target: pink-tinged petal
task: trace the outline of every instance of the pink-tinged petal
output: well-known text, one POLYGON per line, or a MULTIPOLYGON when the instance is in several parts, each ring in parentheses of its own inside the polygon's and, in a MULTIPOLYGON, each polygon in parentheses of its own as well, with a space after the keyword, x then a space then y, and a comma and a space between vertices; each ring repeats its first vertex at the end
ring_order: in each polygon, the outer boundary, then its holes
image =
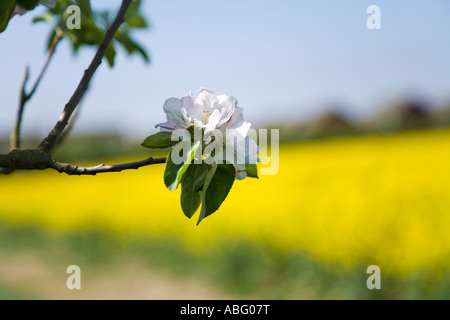
POLYGON ((232 129, 241 125, 244 121, 243 112, 243 108, 239 107, 235 107, 235 110, 228 122, 223 125, 224 129, 232 129))
POLYGON ((154 127, 157 128, 159 127, 161 131, 166 131, 170 132, 174 130, 175 130, 176 125, 168 121, 167 122, 158 124, 154 127))
POLYGON ((12 16, 14 17, 15 15, 19 15, 21 16, 25 14, 28 11, 24 9, 18 5, 16 5, 15 9, 12 16))
POLYGON ((191 95, 187 95, 181 98, 181 108, 184 108, 187 112, 187 113, 192 115, 195 111, 194 104, 194 97, 191 95))

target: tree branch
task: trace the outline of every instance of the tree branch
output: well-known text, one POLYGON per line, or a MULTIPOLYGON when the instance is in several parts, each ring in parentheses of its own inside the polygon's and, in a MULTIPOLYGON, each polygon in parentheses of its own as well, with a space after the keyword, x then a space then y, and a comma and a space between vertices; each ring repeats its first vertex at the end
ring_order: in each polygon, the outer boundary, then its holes
POLYGON ((42 141, 38 147, 49 154, 52 151, 65 128, 68 124, 69 120, 85 93, 94 74, 102 62, 105 53, 107 48, 113 39, 115 34, 120 26, 124 21, 124 16, 132 1, 133 0, 123 0, 121 7, 114 21, 105 34, 105 36, 92 61, 87 70, 86 69, 82 78, 70 100, 66 105, 57 123, 47 137, 42 141))
POLYGON ((13 150, 6 154, 0 154, 0 168, 9 169, 32 170, 38 170, 53 169, 61 173, 65 173, 69 175, 95 175, 99 173, 120 172, 125 170, 136 169, 146 166, 156 164, 161 164, 166 162, 166 158, 157 158, 155 159, 151 157, 140 161, 129 163, 113 165, 106 165, 102 164, 92 167, 80 167, 54 161, 48 153, 40 149, 32 149, 30 150, 13 150))
POLYGON ((38 149, 34 149, 30 150, 13 150, 6 154, 0 154, 0 167, 5 169, 24 170, 43 170, 48 168, 52 168, 54 162, 50 155, 42 150, 38 149))
POLYGON ((62 144, 70 135, 75 122, 78 116, 80 111, 80 107, 78 107, 74 112, 68 122, 68 124, 62 133, 55 146, 58 146, 62 144))
MULTIPOLYGON (((94 74, 102 62, 105 53, 119 27, 124 22, 124 15, 133 0, 123 0, 121 7, 114 21, 107 31, 103 40, 88 68, 86 69, 82 78, 71 98, 65 107, 58 121, 50 133, 40 144, 36 149, 28 150, 18 150, 18 148, 14 148, 7 154, 0 154, 0 173, 9 173, 13 170, 35 170, 54 169, 61 173, 65 173, 69 175, 95 175, 99 173, 118 172, 125 170, 134 169, 149 165, 165 163, 167 159, 163 158, 154 159, 150 158, 136 162, 114 165, 100 165, 92 167, 81 167, 68 164, 60 163, 52 159, 50 154, 57 143, 68 124, 73 114, 84 95, 94 74)), ((34 93, 47 67, 53 53, 51 52, 47 61, 30 94, 25 94, 25 86, 28 80, 29 76, 27 71, 22 88, 21 105, 18 112, 17 129, 13 135, 15 140, 14 147, 20 146, 20 125, 25 103, 34 93)))
POLYGON ((101 164, 97 166, 90 167, 86 167, 72 166, 72 165, 54 162, 52 168, 56 170, 61 173, 65 173, 69 175, 95 175, 100 173, 119 172, 126 170, 134 169, 138 169, 145 166, 156 164, 161 164, 166 162, 166 158, 159 158, 155 159, 150 157, 150 158, 143 160, 135 162, 115 165, 107 165, 101 164))
POLYGON ((20 136, 20 129, 24 110, 26 102, 28 99, 25 90, 26 85, 29 79, 29 68, 27 67, 25 72, 25 76, 22 85, 21 94, 18 111, 17 113, 17 117, 13 132, 11 136, 10 142, 11 144, 11 150, 16 149, 20 149, 20 143, 21 145, 20 136))
POLYGON ((21 143, 21 137, 20 132, 24 109, 26 104, 32 97, 36 91, 46 71, 55 52, 57 46, 63 38, 63 33, 58 33, 55 38, 51 46, 46 60, 37 79, 30 92, 26 94, 26 85, 29 79, 29 69, 27 66, 26 70, 24 80, 22 84, 20 101, 18 110, 17 115, 16 123, 11 137, 11 149, 20 149, 21 143))

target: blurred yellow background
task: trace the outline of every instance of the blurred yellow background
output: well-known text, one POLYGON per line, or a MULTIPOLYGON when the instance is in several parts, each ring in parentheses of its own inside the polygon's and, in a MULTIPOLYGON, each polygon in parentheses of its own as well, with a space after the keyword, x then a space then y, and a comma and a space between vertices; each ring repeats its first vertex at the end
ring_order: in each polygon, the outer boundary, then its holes
MULTIPOLYGON (((108 253, 114 256, 122 245, 131 250, 135 238, 148 244, 138 256, 160 259, 164 270, 180 270, 200 281, 211 281, 214 287, 239 297, 270 298, 368 298, 372 297, 389 298, 449 298, 450 228, 450 129, 427 129, 418 131, 349 137, 283 144, 280 150, 280 171, 275 175, 237 181, 220 210, 196 226, 196 217, 189 221, 182 213, 179 202, 180 190, 170 193, 162 183, 163 165, 156 165, 122 173, 77 177, 70 177, 50 171, 29 173, 23 172, 0 178, 0 223, 13 230, 30 226, 54 235, 56 240, 43 240, 41 234, 29 241, 43 241, 42 250, 65 242, 66 234, 96 233, 109 236, 101 241, 117 243, 118 247, 110 248, 108 253), (380 265, 383 280, 383 289, 379 294, 365 288, 366 269, 369 265, 380 265), (199 269, 188 267, 194 260, 199 269), (324 277, 319 284, 313 281, 316 277, 324 277), (303 262, 295 264, 296 256, 303 262), (420 286, 411 291, 409 286, 420 286)), ((86 241, 79 251, 87 250, 96 255, 101 248, 86 241)), ((117 163, 134 159, 110 159, 108 163, 117 163)), ((10 254, 20 244, 11 245, 10 254)), ((22 241, 19 233, 13 241, 22 241)))

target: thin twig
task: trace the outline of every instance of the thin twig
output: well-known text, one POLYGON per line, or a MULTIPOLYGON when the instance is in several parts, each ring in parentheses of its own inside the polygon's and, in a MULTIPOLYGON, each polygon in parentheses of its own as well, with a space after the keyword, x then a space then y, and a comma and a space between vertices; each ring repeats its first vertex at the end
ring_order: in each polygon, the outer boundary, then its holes
POLYGON ((74 126, 74 124, 76 120, 78 117, 80 111, 80 107, 78 107, 74 112, 71 118, 69 119, 68 124, 65 129, 62 133, 55 146, 55 147, 60 145, 69 137, 74 126))
POLYGON ((57 46, 63 38, 63 34, 58 32, 51 46, 46 60, 37 79, 36 80, 30 92, 28 94, 26 91, 26 85, 29 79, 29 69, 27 66, 26 70, 24 80, 22 84, 21 91, 20 101, 16 121, 13 132, 11 136, 11 149, 20 149, 21 145, 21 136, 20 132, 23 115, 25 108, 26 103, 30 100, 36 91, 54 55, 57 46))
POLYGON ((83 97, 95 72, 102 62, 105 53, 107 48, 113 39, 115 34, 120 26, 124 21, 124 16, 132 1, 133 0, 123 0, 121 7, 114 21, 105 34, 105 36, 92 61, 87 70, 86 69, 82 78, 70 100, 66 105, 58 121, 52 130, 44 140, 40 143, 39 148, 48 153, 52 151, 65 128, 74 111, 83 97))
POLYGON ((161 164, 166 162, 166 158, 155 158, 157 159, 151 158, 135 162, 115 165, 107 165, 101 164, 97 166, 89 167, 84 167, 74 166, 57 162, 54 162, 52 168, 56 170, 61 173, 65 173, 69 175, 95 175, 101 173, 120 172, 126 170, 134 169, 138 169, 145 166, 156 164, 161 164))
POLYGON ((27 100, 29 100, 34 94, 47 69, 52 58, 55 52, 58 45, 61 41, 65 35, 61 32, 57 32, 49 51, 46 62, 45 63, 34 85, 32 89, 27 96, 27 100))
POLYGON ((18 111, 17 112, 17 116, 16 121, 13 132, 12 133, 10 141, 11 145, 11 150, 18 149, 20 149, 21 141, 21 136, 20 131, 23 115, 23 113, 27 99, 27 95, 25 91, 25 88, 27 83, 29 79, 29 68, 27 67, 25 72, 25 76, 22 85, 21 90, 21 94, 18 111))

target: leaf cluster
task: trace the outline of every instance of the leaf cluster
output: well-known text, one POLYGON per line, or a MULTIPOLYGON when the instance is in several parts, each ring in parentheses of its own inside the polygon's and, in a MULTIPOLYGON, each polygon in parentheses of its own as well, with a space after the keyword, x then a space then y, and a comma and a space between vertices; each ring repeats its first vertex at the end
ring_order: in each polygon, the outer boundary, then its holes
MULTIPOLYGON (((164 182, 166 186, 170 191, 175 191, 181 184, 181 206, 184 213, 190 219, 197 211, 201 207, 197 225, 205 218, 217 211, 228 195, 234 183, 236 172, 234 166, 229 163, 217 163, 207 164, 202 158, 202 149, 199 141, 194 141, 172 140, 173 136, 171 132, 160 132, 146 138, 141 146, 152 149, 170 148, 166 163, 164 174, 164 182), (173 161, 174 152, 180 152, 179 157, 183 161, 173 161)), ((257 169, 256 164, 246 164, 247 177, 258 178, 257 169)))
MULTIPOLYGON (((56 0, 52 7, 47 8, 46 12, 34 18, 33 23, 45 22, 53 27, 47 41, 47 50, 51 49, 56 39, 61 38, 65 38, 69 40, 74 53, 79 52, 81 48, 92 46, 97 47, 100 45, 105 36, 106 31, 112 23, 116 13, 109 10, 93 10, 90 0, 56 0), (75 5, 79 10, 80 28, 69 28, 67 23, 71 16, 72 12, 70 8, 75 5)), ((133 0, 124 17, 125 23, 121 25, 107 49, 105 55, 110 67, 114 67, 118 47, 123 48, 128 55, 138 54, 147 64, 150 60, 147 50, 132 36, 134 29, 144 29, 149 27, 148 23, 141 12, 141 0, 133 0)), ((39 3, 43 3, 43 0, 0 0, 0 33, 6 29, 17 5, 27 10, 33 10, 39 3)))
MULTIPOLYGON (((108 26, 112 24, 115 13, 107 10, 97 11, 92 9, 90 0, 58 0, 56 6, 50 9, 42 15, 35 18, 33 22, 48 22, 54 27, 47 41, 47 47, 50 48, 55 38, 62 33, 70 42, 74 53, 76 53, 82 48, 86 46, 92 46, 97 47, 101 44, 108 26), (67 28, 68 8, 73 5, 77 5, 80 9, 81 17, 81 29, 71 29, 67 28)), ((141 0, 134 0, 128 9, 124 18, 125 22, 118 31, 106 51, 105 56, 110 66, 114 66, 117 53, 117 46, 121 46, 129 55, 136 54, 140 55, 146 63, 150 61, 147 51, 131 36, 133 29, 143 29, 148 27, 148 23, 141 13, 141 0)))

